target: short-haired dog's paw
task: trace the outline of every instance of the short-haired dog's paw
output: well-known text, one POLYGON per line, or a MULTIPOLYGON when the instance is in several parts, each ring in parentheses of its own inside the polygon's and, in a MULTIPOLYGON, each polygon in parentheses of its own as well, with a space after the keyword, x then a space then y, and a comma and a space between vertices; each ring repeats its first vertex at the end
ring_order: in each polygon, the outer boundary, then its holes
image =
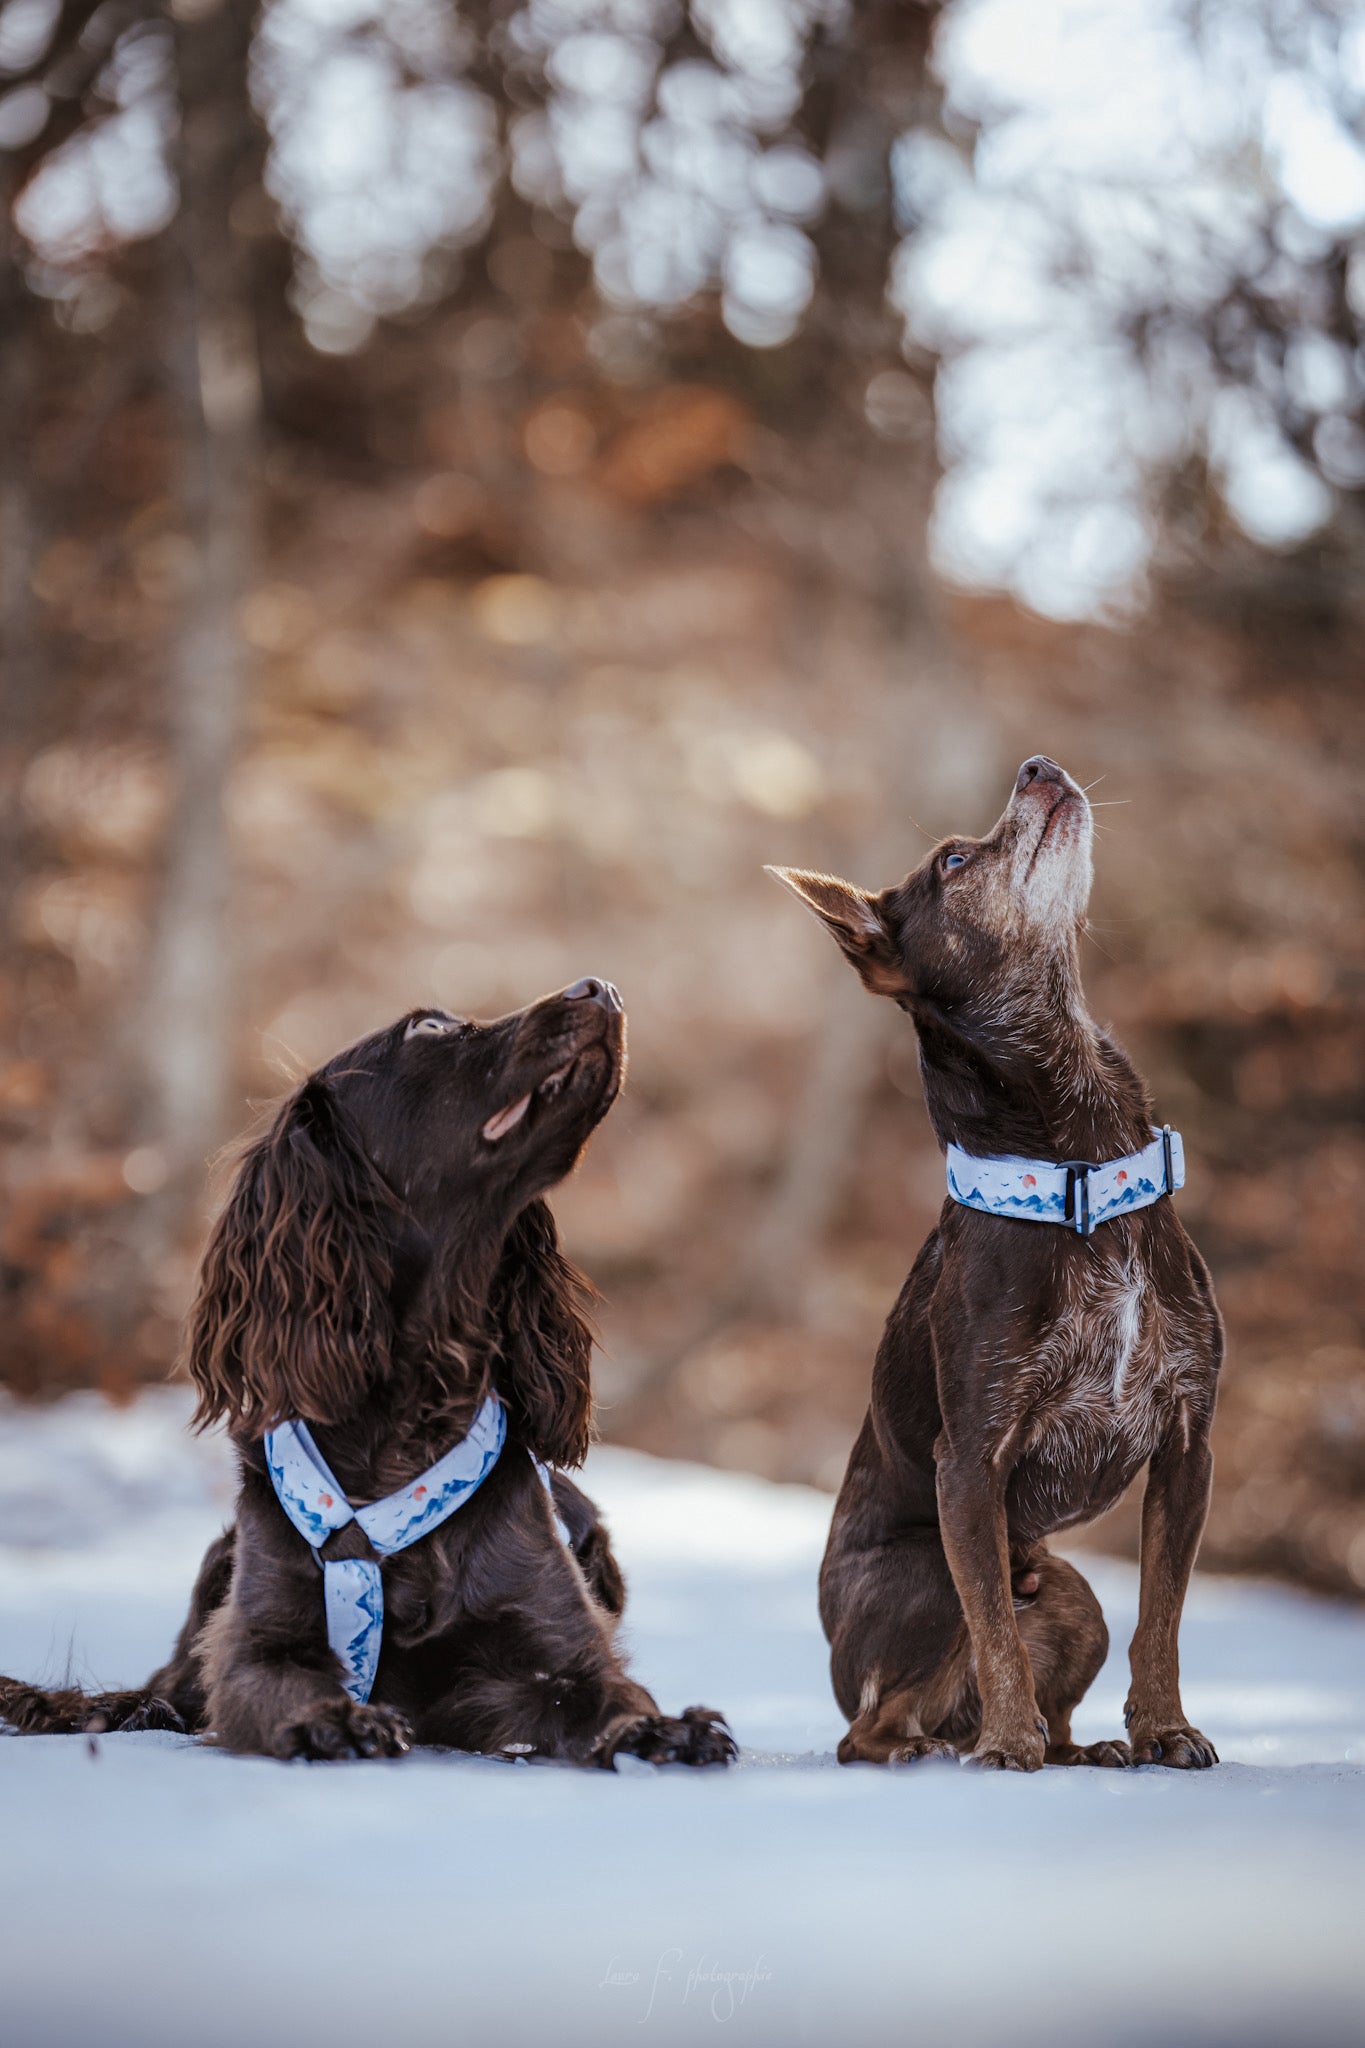
POLYGON ((1086 1766, 1106 1768, 1126 1768, 1132 1766, 1134 1759, 1128 1743, 1119 1739, 1082 1745, 1072 1743, 1050 1744, 1044 1757, 1047 1765, 1068 1766, 1086 1766))
POLYGON ((1045 1723, 1031 1729, 1027 1728, 1011 1733, 983 1730, 974 1749, 964 1755, 963 1762, 979 1769, 1030 1772, 1041 1769, 1045 1759, 1045 1723))
POLYGON ((903 1766, 924 1760, 934 1759, 957 1762, 958 1752, 953 1744, 943 1739, 925 1736, 907 1737, 891 1748, 886 1757, 886 1763, 890 1766, 903 1766))
POLYGON ((1157 1730, 1140 1729, 1136 1724, 1129 1730, 1133 1760, 1135 1764, 1158 1764, 1175 1769, 1202 1770, 1216 1765, 1219 1760, 1214 1746, 1201 1732, 1185 1723, 1157 1730))

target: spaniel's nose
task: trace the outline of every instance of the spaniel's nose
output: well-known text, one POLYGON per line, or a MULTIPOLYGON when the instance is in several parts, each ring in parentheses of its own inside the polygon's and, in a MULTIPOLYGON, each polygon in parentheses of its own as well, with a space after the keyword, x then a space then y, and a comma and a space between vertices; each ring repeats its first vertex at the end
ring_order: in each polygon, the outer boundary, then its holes
POLYGON ((564 1000, 572 1001, 587 1000, 598 1002, 608 1009, 619 1012, 623 1009, 622 1001, 614 985, 607 981, 594 977, 584 977, 564 990, 563 995, 564 1000))
POLYGON ((1016 792, 1021 792, 1034 784, 1062 784, 1068 781, 1066 773, 1057 762, 1046 756, 1037 755, 1026 760, 1019 769, 1015 786, 1016 792))

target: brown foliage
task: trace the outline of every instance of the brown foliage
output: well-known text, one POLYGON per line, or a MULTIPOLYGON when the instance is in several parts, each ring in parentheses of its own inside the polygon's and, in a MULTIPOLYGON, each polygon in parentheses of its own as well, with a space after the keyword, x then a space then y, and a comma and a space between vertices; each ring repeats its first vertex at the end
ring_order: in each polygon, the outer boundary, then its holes
MULTIPOLYGON (((210 448, 235 502, 186 489, 193 350, 164 373, 166 319, 184 344, 164 236, 110 261, 111 315, 96 335, 63 326, 6 271, 5 490, 9 493, 13 716, 3 740, 3 850, 14 877, 0 962, 0 1125, 5 1139, 0 1376, 31 1393, 159 1376, 172 1359, 206 1219, 204 1164, 154 1121, 185 1026, 148 998, 180 846, 213 844, 186 795, 196 605, 215 532, 243 587, 212 586, 215 644, 232 655, 241 708, 206 777, 227 852, 197 870, 201 904, 227 889, 214 947, 228 1139, 257 1101, 408 1001, 493 1013, 592 970, 618 981, 631 1014, 632 1084, 559 1206, 569 1248, 605 1290, 600 1416, 612 1437, 832 1486, 861 1412, 880 1322, 943 1195, 907 1028, 881 1014, 760 870, 770 862, 888 883, 939 833, 987 824, 1025 754, 1057 756, 1104 801, 1088 982, 1097 1012, 1131 1048, 1190 1149, 1184 1214, 1213 1267, 1232 1336, 1208 1557, 1349 1590, 1365 1586, 1360 1224, 1365 1198, 1359 546, 1345 517, 1319 547, 1276 561, 1225 537, 1128 632, 1046 626, 1004 603, 951 599, 929 574, 924 537, 936 474, 927 359, 907 359, 883 290, 896 232, 883 163, 892 136, 933 113, 921 65, 930 9, 853 11, 886 47, 822 45, 798 124, 813 150, 838 149, 847 175, 815 230, 822 290, 805 329, 781 348, 744 350, 701 300, 669 322, 635 318, 636 355, 619 362, 571 238, 502 189, 487 245, 424 316, 382 328, 364 355, 326 358, 308 349, 285 299, 290 257, 262 189, 227 195, 202 140, 200 218, 239 259, 214 271, 228 328, 246 296, 260 383, 251 464, 233 462, 230 425, 210 448), (909 440, 883 441, 867 419, 868 381, 890 370, 924 416, 909 440)), ((211 64, 239 125, 250 122, 238 73, 211 64)), ((256 175, 258 136, 231 172, 256 175)))

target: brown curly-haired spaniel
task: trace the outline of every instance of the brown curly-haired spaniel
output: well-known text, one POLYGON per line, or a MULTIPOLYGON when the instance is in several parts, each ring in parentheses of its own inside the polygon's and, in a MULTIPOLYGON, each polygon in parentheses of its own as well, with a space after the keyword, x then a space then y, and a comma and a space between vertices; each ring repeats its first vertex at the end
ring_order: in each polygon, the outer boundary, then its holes
POLYGON ((623 1007, 612 985, 590 978, 490 1024, 419 1010, 337 1055, 294 1092, 244 1157, 208 1247, 188 1328, 188 1364, 199 1391, 197 1424, 226 1423, 241 1460, 236 1524, 209 1547, 173 1657, 140 1691, 91 1695, 0 1680, 0 1713, 25 1732, 165 1726, 207 1731, 232 1750, 318 1758, 400 1754, 414 1742, 496 1753, 530 1753, 609 1766, 618 1754, 697 1764, 729 1761, 735 1745, 718 1715, 697 1707, 671 1719, 626 1672, 613 1642, 625 1586, 595 1507, 558 1468, 581 1463, 589 1441, 591 1332, 583 1314, 587 1287, 561 1254, 544 1193, 566 1175, 619 1091, 624 1065, 623 1007), (371 1503, 412 1482, 465 1435, 490 1391, 503 1403, 508 1433, 500 1456, 457 1513, 382 1563, 383 1643, 368 1702, 352 1697, 328 1638, 320 1559, 376 1557, 354 1520, 314 1552, 279 1505, 261 1439, 285 1420, 302 1419, 351 1504, 371 1503))

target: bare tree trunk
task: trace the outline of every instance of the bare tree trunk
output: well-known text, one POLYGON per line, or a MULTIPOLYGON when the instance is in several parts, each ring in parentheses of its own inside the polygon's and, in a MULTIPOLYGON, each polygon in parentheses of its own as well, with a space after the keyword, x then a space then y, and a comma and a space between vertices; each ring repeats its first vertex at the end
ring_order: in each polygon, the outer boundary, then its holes
POLYGON ((260 423, 260 394, 247 244, 233 226, 233 204, 259 179, 260 143, 247 92, 247 68, 254 8, 225 0, 218 7, 177 16, 174 30, 182 119, 176 157, 181 202, 171 235, 172 373, 182 417, 182 504, 195 564, 166 678, 173 804, 153 940, 144 1043, 148 1134, 163 1152, 169 1191, 185 1187, 222 1136, 235 1025, 234 977, 229 917, 231 862, 225 816, 225 791, 237 747, 247 665, 237 619, 253 560, 254 493, 260 423))
MULTIPOLYGON (((808 453, 816 502, 822 474, 833 502, 841 490, 870 516, 882 538, 860 573, 826 596, 827 631, 821 659, 822 687, 837 691, 849 718, 877 737, 881 771, 875 821, 858 844, 843 850, 856 882, 879 888, 903 875, 918 857, 907 814, 913 791, 940 767, 933 741, 933 700, 954 663, 927 563, 927 525, 937 468, 927 449, 877 450, 861 417, 850 427, 834 412, 808 453), (896 672, 914 663, 913 685, 896 672)), ((927 62, 938 0, 867 8, 848 47, 832 45, 822 52, 800 121, 831 173, 833 204, 815 234, 825 286, 828 345, 847 380, 856 364, 862 388, 874 374, 900 361, 900 321, 885 298, 888 266, 896 238, 889 158, 897 135, 937 120, 941 93, 927 62)), ((883 1079, 882 1056, 897 1017, 888 1002, 869 999, 854 975, 831 959, 826 1012, 815 1042, 776 1185, 755 1237, 748 1282, 751 1301, 775 1315, 809 1308, 821 1250, 845 1196, 870 1103, 883 1079)))
POLYGON ((24 830, 20 804, 23 769, 31 753, 41 706, 41 685, 36 610, 31 581, 36 549, 28 428, 33 415, 35 322, 37 315, 19 269, 12 222, 13 178, 0 179, 0 894, 4 955, 10 956, 16 944, 12 924, 18 878, 22 874, 24 830))

